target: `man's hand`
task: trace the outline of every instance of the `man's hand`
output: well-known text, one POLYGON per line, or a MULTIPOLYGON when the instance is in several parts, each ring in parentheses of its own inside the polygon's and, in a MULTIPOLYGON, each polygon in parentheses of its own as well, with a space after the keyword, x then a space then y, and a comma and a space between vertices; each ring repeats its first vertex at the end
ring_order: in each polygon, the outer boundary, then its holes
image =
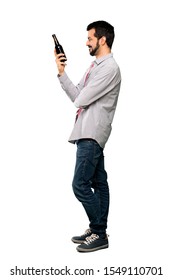
POLYGON ((60 75, 62 75, 64 72, 66 64, 67 63, 61 61, 64 60, 64 56, 66 56, 62 53, 58 54, 57 55, 56 50, 54 50, 54 54, 56 59, 55 58, 56 65, 57 63, 58 73, 60 75))

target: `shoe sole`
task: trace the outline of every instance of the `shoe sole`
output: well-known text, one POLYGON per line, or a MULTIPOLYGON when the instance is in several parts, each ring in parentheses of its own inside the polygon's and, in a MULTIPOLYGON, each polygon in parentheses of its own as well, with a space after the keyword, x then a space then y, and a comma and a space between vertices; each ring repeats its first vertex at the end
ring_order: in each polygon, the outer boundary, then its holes
POLYGON ((76 244, 81 244, 86 240, 81 240, 83 241, 77 240, 72 238, 71 241, 76 244))
POLYGON ((109 247, 109 245, 107 244, 91 249, 79 248, 78 247, 76 248, 78 252, 93 252, 101 249, 105 249, 109 247))

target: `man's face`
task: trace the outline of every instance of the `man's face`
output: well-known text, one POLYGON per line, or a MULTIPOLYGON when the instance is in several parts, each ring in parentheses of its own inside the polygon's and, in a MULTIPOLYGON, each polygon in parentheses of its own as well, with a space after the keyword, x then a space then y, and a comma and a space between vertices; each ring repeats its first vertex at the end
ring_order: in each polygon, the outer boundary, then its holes
POLYGON ((99 41, 94 35, 95 31, 95 29, 92 29, 88 31, 88 39, 86 43, 86 46, 88 46, 89 50, 91 56, 96 56, 98 54, 100 46, 99 41))

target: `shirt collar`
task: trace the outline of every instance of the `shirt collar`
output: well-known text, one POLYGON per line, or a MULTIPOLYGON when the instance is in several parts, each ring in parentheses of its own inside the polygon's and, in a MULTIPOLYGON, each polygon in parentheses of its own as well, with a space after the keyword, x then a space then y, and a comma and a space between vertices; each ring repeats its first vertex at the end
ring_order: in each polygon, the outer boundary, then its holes
POLYGON ((108 54, 99 58, 94 61, 94 63, 98 64, 97 65, 104 61, 105 60, 111 57, 113 57, 113 54, 111 53, 108 54))

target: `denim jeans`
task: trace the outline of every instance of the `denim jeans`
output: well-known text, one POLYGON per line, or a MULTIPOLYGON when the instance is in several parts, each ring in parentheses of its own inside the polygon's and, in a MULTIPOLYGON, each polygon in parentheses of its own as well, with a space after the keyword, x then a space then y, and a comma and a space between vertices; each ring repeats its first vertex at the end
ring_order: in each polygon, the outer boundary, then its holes
POLYGON ((76 163, 73 181, 72 185, 74 193, 77 198, 82 204, 85 210, 89 220, 89 226, 93 233, 95 233, 102 237, 105 236, 107 226, 107 222, 109 207, 109 189, 107 179, 107 174, 104 167, 104 159, 103 150, 95 140, 89 139, 83 139, 78 141, 77 142, 77 148, 76 163))

